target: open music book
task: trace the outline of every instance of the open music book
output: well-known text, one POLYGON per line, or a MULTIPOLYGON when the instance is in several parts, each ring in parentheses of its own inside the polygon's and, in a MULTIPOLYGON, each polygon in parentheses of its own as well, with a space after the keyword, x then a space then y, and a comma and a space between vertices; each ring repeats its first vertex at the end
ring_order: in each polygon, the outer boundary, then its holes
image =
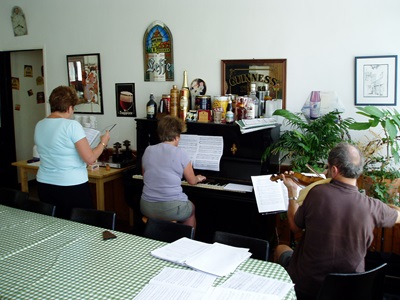
POLYGON ((223 152, 223 136, 207 136, 187 134, 181 134, 180 139, 178 147, 184 149, 192 162, 193 168, 196 169, 206 170, 219 171, 220 166, 220 162, 223 152))
MULTIPOLYGON (((271 181, 270 179, 272 175, 261 175, 259 176, 251 176, 253 184, 256 200, 259 212, 264 214, 273 213, 285 212, 288 208, 288 191, 282 180, 275 181, 271 181)), ((310 176, 318 176, 312 173, 302 173, 303 175, 310 176)), ((299 195, 301 189, 299 186, 297 190, 297 195, 299 195)), ((321 177, 325 178, 326 175, 320 174, 321 177)))
POLYGON ((158 258, 173 262, 182 265, 210 274, 218 276, 225 276, 235 271, 237 267, 251 256, 249 249, 235 247, 217 243, 210 244, 186 238, 182 238, 178 240, 160 248, 151 251, 152 255, 158 258))
POLYGON ((251 176, 252 181, 259 213, 274 213, 287 211, 288 207, 288 191, 286 187, 281 180, 277 181, 271 181, 270 179, 272 175, 262 175, 258 176, 251 176))

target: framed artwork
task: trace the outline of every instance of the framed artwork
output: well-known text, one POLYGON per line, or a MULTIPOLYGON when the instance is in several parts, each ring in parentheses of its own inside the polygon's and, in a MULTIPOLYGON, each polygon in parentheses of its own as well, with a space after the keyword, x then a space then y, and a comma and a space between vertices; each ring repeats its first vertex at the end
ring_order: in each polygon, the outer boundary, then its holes
POLYGON ((24 68, 24 77, 33 77, 33 73, 32 66, 30 65, 25 65, 24 68))
POLYGON ((103 107, 101 78, 100 53, 92 53, 94 54, 89 54, 67 55, 67 60, 68 80, 69 86, 75 89, 78 95, 79 101, 74 109, 75 113, 90 114, 104 114, 103 107))
POLYGON ((153 21, 148 27, 144 35, 143 41, 144 63, 144 81, 156 81, 160 82, 169 81, 174 81, 174 70, 173 47, 173 42, 172 33, 166 25, 160 21, 153 21))
POLYGON ((251 83, 256 83, 256 90, 268 90, 272 99, 282 99, 282 108, 286 108, 286 59, 249 59, 247 60, 221 60, 222 77, 221 80, 221 95, 232 94, 241 96, 245 95, 249 95, 251 83))
POLYGON ((355 57, 355 105, 362 106, 372 105, 395 106, 397 102, 397 55, 388 55, 386 56, 375 56, 355 57))
POLYGON ((135 83, 115 83, 116 101, 116 111, 117 117, 136 117, 135 96, 135 83))

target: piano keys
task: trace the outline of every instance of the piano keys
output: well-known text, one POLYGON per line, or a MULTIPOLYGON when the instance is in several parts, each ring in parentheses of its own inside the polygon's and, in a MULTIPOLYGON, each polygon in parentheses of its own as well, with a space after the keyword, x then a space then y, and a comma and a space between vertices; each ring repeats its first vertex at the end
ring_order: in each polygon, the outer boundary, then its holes
MULTIPOLYGON (((279 157, 276 156, 265 162, 261 162, 261 156, 267 146, 279 138, 279 126, 245 134, 241 134, 238 124, 191 123, 187 123, 187 134, 222 136, 224 140, 224 147, 220 165, 220 171, 195 170, 195 173, 204 175, 212 182, 195 186, 188 185, 183 182, 182 186, 183 190, 196 207, 197 226, 196 231, 196 239, 207 242, 211 242, 214 232, 218 230, 251 236, 270 240, 275 234, 275 215, 261 215, 258 211, 254 192, 236 192, 224 190, 224 186, 228 183, 234 183, 252 186, 251 179, 252 175, 279 173, 279 157)), ((140 198, 143 182, 140 177, 141 171, 141 159, 146 147, 159 142, 156 130, 157 126, 157 120, 152 120, 136 118, 137 130, 137 163, 135 171, 125 176, 125 191, 128 203, 134 210, 134 226, 137 233, 141 230, 140 198)))
MULTIPOLYGON (((212 183, 209 181, 202 182, 195 185, 190 185, 186 180, 182 180, 181 183, 182 186, 191 186, 197 188, 202 188, 216 190, 224 190, 226 191, 243 193, 246 191, 235 190, 227 188, 227 184, 212 183)), ((143 180, 143 175, 135 174, 131 177, 134 179, 143 180)))

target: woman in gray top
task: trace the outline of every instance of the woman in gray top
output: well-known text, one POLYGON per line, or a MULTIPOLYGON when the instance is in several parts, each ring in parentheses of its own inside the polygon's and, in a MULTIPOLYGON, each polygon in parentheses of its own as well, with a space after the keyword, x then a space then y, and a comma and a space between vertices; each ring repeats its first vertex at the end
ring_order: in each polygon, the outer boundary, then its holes
POLYGON ((183 192, 181 185, 182 176, 189 184, 194 185, 205 180, 206 177, 199 175, 195 176, 191 161, 186 152, 178 147, 180 138, 180 134, 186 130, 186 125, 182 120, 171 116, 164 116, 158 123, 157 132, 161 143, 147 147, 142 158, 142 169, 144 186, 142 193, 140 205, 142 214, 150 218, 166 220, 175 220, 195 228, 196 227, 195 208, 193 204, 183 192))

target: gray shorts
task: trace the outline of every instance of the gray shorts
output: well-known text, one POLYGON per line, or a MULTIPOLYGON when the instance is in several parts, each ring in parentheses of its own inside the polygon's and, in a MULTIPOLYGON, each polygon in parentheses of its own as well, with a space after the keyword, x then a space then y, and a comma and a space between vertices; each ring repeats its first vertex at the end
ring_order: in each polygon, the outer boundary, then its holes
POLYGON ((292 256, 293 252, 293 250, 289 250, 284 252, 280 255, 278 262, 280 265, 286 269, 288 268, 290 260, 292 256))
POLYGON ((148 218, 152 218, 171 221, 173 220, 180 221, 184 221, 190 217, 192 213, 193 209, 193 205, 191 201, 175 201, 155 202, 151 202, 141 199, 140 202, 140 207, 142 214, 148 217, 148 218))

